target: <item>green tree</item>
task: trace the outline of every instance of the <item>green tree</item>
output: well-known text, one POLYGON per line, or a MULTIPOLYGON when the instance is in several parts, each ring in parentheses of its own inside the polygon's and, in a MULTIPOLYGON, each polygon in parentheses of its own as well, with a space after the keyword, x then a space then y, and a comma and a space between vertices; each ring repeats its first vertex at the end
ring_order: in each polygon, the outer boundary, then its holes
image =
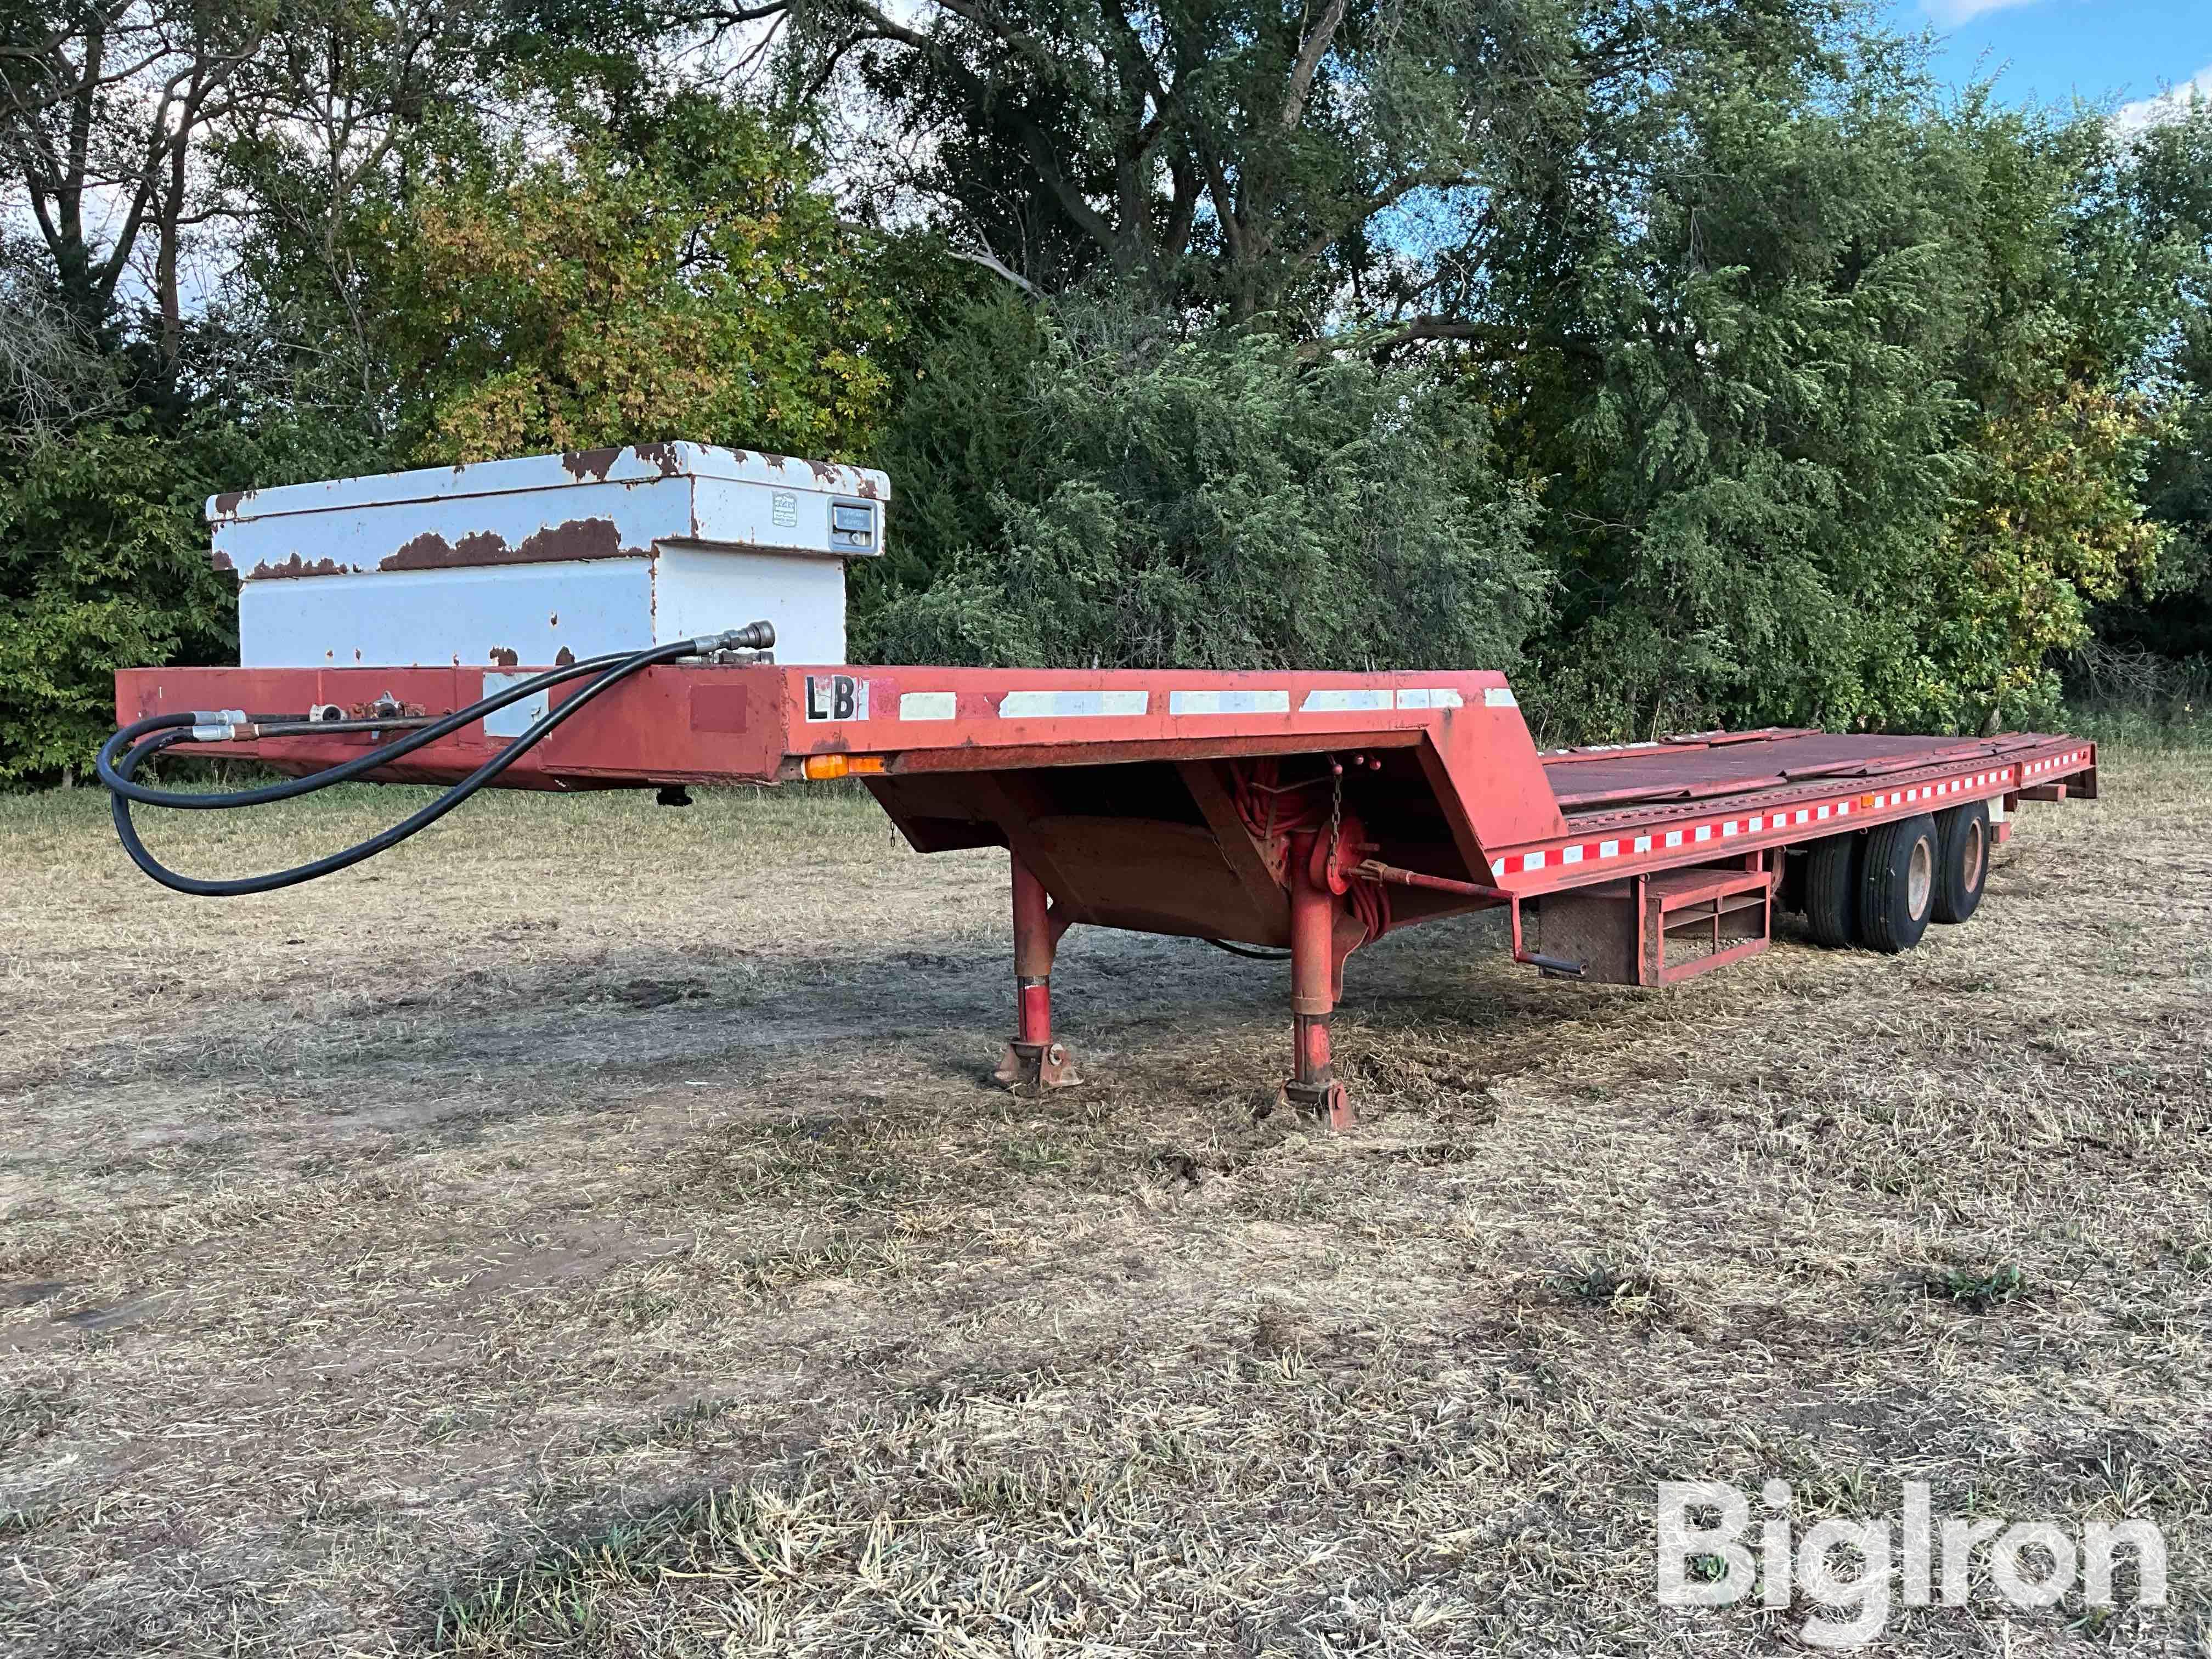
MULTIPOLYGON (((854 65, 861 92, 909 142, 893 151, 864 145, 892 186, 921 192, 958 247, 1033 292, 1057 293, 1101 282, 1132 288, 1156 307, 1196 306, 1233 323, 1264 319, 1276 332, 1308 336, 1324 330, 1347 289, 1395 281, 1404 246, 1385 219, 1426 196, 1483 186, 1499 155, 1540 131, 1564 86, 1594 79, 1618 87, 1649 72, 1641 4, 1480 0, 1013 0, 990 5, 936 0, 913 8, 830 0, 799 9, 789 75, 803 97, 854 65)), ((1759 0, 1760 5, 1826 10, 1827 0, 1759 0)))
MULTIPOLYGON (((936 516, 936 533, 972 533, 926 590, 899 594, 863 621, 863 638, 887 660, 1152 667, 1510 666, 1544 610, 1546 581, 1528 544, 1533 496, 1497 477, 1482 422, 1423 377, 1352 360, 1303 367, 1289 347, 1266 335, 1218 332, 1185 339, 1158 319, 1078 306, 1035 318, 1038 349, 1000 421, 1021 437, 996 441, 989 453, 1010 465, 979 480, 968 517, 936 516)), ((1004 311, 978 319, 988 342, 1022 339, 1004 311)))
POLYGON ((314 267, 323 226, 343 227, 360 197, 387 179, 405 131, 451 83, 460 58, 437 0, 307 0, 304 4, 210 6, 194 0, 73 0, 0 16, 0 146, 27 233, 0 243, 0 781, 42 781, 83 767, 112 719, 112 674, 118 667, 232 660, 235 647, 231 581, 210 566, 203 503, 216 491, 365 470, 380 455, 382 401, 356 371, 342 400, 325 368, 348 331, 294 302, 304 285, 257 283, 257 276, 314 267), (276 131, 327 204, 313 235, 293 225, 292 205, 258 188, 273 175, 250 167, 259 136, 276 131), (188 252, 218 224, 246 257, 240 278, 194 301, 182 276, 188 252), (283 241, 286 259, 258 257, 283 241))
POLYGON ((2155 516, 2173 532, 2172 544, 2155 584, 2106 608, 2098 618, 2100 631, 2109 641, 2179 662, 2192 663, 2200 679, 2212 665, 2212 100, 2203 100, 2186 118, 2143 131, 2130 145, 2121 181, 2130 223, 2142 245, 2165 248, 2174 263, 2178 301, 2169 331, 2155 341, 2147 378, 2174 404, 2172 419, 2151 459, 2145 495, 2155 516))
POLYGON ((2102 199, 2113 161, 2099 123, 1993 112, 1981 99, 1939 102, 1910 47, 1869 34, 1819 37, 1819 50, 1758 52, 1746 37, 1692 33, 1677 40, 1671 74, 1634 101, 1593 103, 1562 141, 1573 163, 1532 156, 1491 204, 1462 263, 1483 271, 1429 333, 1464 336, 1458 362, 1471 395, 1492 403, 1520 468, 1546 479, 1545 541, 1562 577, 1557 620, 1537 646, 1538 697, 1561 732, 1624 738, 1721 721, 1960 726, 2042 713, 2056 694, 2048 658, 2081 638, 2086 606, 2149 569, 2160 544, 2132 494, 2160 415, 2126 380, 2161 294, 2156 271, 2124 252, 2102 199))
POLYGON ((867 237, 841 224, 830 198, 811 187, 812 163, 741 106, 688 94, 621 132, 583 124, 562 155, 533 162, 510 150, 471 159, 419 188, 387 221, 394 252, 383 339, 403 409, 403 445, 416 459, 457 461, 673 436, 812 456, 855 455, 867 445, 888 386, 887 362, 905 330, 900 307, 871 276, 867 237))
POLYGON ((113 674, 120 668, 236 660, 235 579, 212 567, 204 511, 209 495, 243 479, 333 476, 343 470, 343 436, 276 411, 250 422, 239 407, 209 398, 180 420, 138 409, 34 435, 0 476, 0 783, 47 780, 84 768, 114 722, 113 674))

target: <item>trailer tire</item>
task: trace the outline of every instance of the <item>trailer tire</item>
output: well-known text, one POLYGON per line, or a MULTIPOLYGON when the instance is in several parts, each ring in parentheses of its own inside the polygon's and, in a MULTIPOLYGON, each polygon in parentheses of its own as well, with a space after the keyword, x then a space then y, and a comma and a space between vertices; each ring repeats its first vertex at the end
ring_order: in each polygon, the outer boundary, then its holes
POLYGON ((1798 849, 1784 849, 1776 855, 1782 860, 1774 902, 1778 909, 1792 914, 1802 915, 1806 911, 1807 856, 1798 849))
POLYGON ((1932 920, 1942 924, 1959 924, 1968 921, 1978 908, 1984 890, 1989 869, 1990 842, 1987 804, 1976 801, 1938 813, 1939 851, 1932 920))
POLYGON ((1877 827, 1868 833, 1859 914, 1859 940, 1868 948, 1886 954, 1899 954, 1918 944, 1933 915, 1940 860, 1939 836, 1935 818, 1923 815, 1877 827))
POLYGON ((1844 949, 1856 942, 1864 836, 1854 833, 1831 837, 1814 843, 1805 858, 1802 891, 1803 910, 1814 941, 1826 949, 1844 949))

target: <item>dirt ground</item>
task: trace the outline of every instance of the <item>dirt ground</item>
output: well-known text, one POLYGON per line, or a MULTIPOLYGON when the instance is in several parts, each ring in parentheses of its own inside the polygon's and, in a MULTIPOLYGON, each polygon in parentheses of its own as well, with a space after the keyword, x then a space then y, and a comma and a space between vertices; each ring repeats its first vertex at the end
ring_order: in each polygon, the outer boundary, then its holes
MULTIPOLYGON (((0 800, 0 1652, 1278 1655, 1791 1651, 1809 1607, 1667 1610, 1652 1594, 1656 1482, 1788 1480, 1798 1517, 1894 1514, 1903 1480, 1931 1482, 1937 1514, 2156 1521, 2172 1552, 2168 1607, 2017 1613, 1978 1589, 1966 1608, 1899 1612, 1883 1642, 1893 1652, 2212 1652, 2212 795, 2203 757, 2107 757, 2103 802, 2029 808, 1978 919, 1895 961, 1786 943, 1753 963, 1659 995, 1547 982, 1511 965, 1480 921, 1396 935, 1353 958, 1337 1039, 1368 1123, 1334 1139, 1265 1108, 1287 1057, 1285 971, 1178 942, 1077 931, 1056 975, 1060 1022, 1088 1082, 1044 1103, 1013 1100, 986 1082, 1011 1016, 1004 855, 914 856, 861 797, 724 793, 678 812, 641 798, 489 799, 362 870, 284 895, 215 902, 157 890, 116 849, 95 791, 0 800)), ((331 806, 161 820, 155 844, 197 870, 287 863, 398 816, 398 792, 360 791, 331 806)))

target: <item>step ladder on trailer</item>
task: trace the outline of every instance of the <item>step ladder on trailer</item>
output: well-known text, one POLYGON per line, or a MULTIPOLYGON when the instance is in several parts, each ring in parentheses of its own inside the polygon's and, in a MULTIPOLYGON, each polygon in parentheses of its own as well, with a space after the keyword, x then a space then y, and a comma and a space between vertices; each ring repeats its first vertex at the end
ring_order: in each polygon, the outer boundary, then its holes
POLYGON ((1542 948, 1546 956, 1580 963, 1586 981, 1650 988, 1674 984, 1760 953, 1770 946, 1778 871, 1766 868, 1765 854, 1752 854, 1743 868, 1698 867, 1656 872, 1546 896, 1536 902, 1542 948))

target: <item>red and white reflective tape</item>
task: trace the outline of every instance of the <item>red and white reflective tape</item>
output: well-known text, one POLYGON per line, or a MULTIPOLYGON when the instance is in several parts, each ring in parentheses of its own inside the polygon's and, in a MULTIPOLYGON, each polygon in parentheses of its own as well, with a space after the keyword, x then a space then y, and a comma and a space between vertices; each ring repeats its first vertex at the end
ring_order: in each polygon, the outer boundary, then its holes
POLYGON ((2087 763, 2091 757, 2088 750, 2076 750, 2044 760, 2029 763, 2021 769, 2023 778, 2044 775, 2057 772, 2078 769, 2087 763))
POLYGON ((1512 855, 1492 861, 1492 878, 1595 862, 1602 862, 1778 832, 1947 797, 1997 789, 2015 781, 2014 769, 2007 767, 1952 779, 1796 807, 1786 807, 1623 837, 1578 842, 1512 855))

